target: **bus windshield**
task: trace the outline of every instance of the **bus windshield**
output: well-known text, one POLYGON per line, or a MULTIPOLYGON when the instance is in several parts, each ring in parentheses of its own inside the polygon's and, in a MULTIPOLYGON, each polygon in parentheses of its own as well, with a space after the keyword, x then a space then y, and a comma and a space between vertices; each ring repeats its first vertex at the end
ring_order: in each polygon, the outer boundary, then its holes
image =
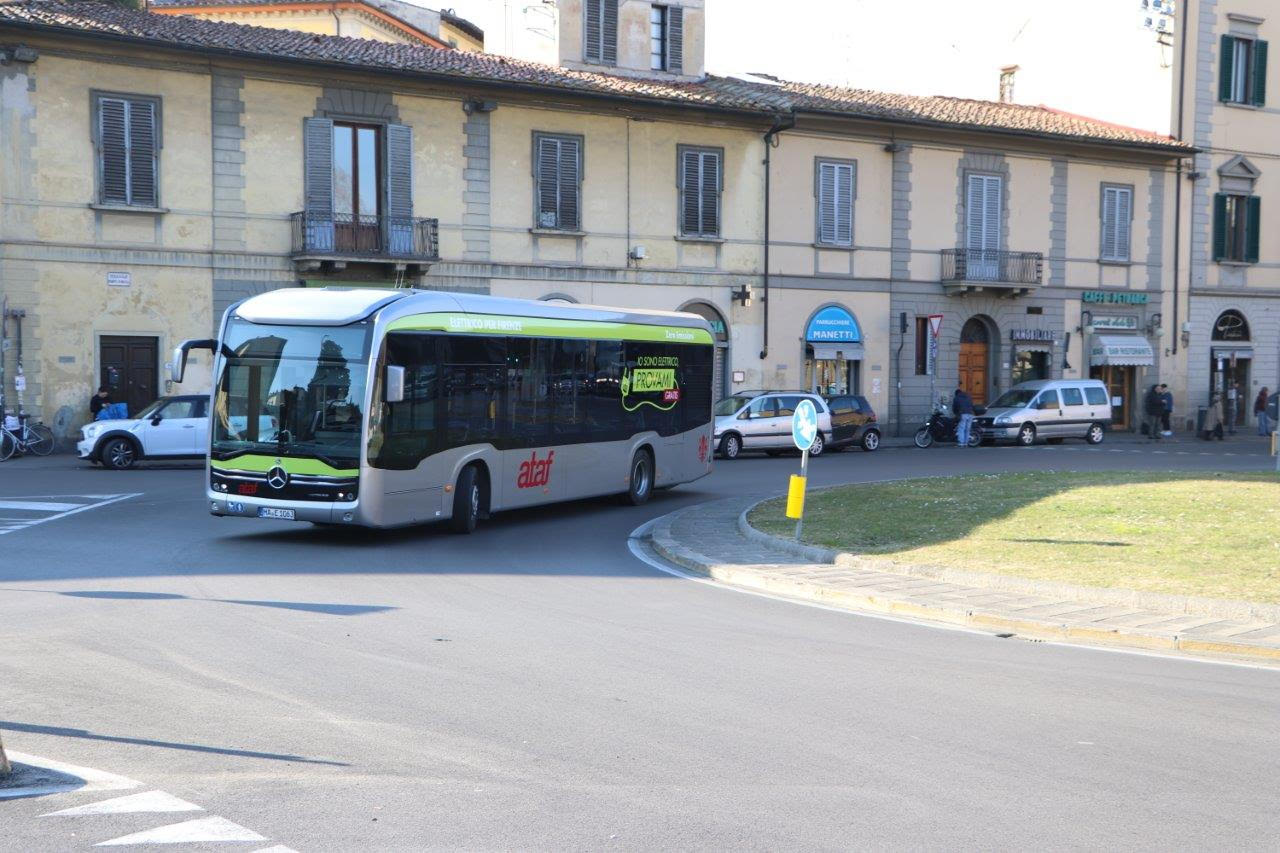
POLYGON ((224 355, 214 403, 212 452, 218 459, 249 452, 313 457, 339 468, 355 467, 359 460, 368 357, 369 323, 338 327, 260 325, 234 318, 228 325, 221 350, 224 355))

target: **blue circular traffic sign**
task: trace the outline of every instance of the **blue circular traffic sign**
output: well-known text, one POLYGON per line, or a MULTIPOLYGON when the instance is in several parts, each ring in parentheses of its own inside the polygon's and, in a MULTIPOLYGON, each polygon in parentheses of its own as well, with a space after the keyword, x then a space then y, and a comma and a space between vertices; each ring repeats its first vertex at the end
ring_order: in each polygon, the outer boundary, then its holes
POLYGON ((803 451, 809 449, 815 441, 818 431, 818 421, 816 408, 811 400, 804 399, 799 402, 793 414, 792 427, 792 437, 797 448, 803 451))

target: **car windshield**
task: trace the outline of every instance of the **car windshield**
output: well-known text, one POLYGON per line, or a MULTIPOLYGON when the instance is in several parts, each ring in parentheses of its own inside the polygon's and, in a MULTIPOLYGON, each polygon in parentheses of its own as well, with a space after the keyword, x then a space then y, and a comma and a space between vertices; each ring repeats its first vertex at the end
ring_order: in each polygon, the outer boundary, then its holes
POLYGON ((989 408, 1021 408, 1027 406, 1037 394, 1036 390, 1032 389, 1018 389, 1014 388, 1001 395, 989 408))
POLYGON ((754 398, 750 396, 736 395, 721 399, 714 407, 714 416, 731 416, 754 398))
POLYGON ((340 327, 259 325, 235 318, 229 325, 222 346, 223 359, 215 396, 212 450, 223 457, 246 452, 315 457, 340 468, 358 465, 367 371, 369 327, 366 322, 340 327))
POLYGON ((152 417, 158 410, 169 402, 170 398, 160 398, 148 405, 133 417, 140 420, 152 417))

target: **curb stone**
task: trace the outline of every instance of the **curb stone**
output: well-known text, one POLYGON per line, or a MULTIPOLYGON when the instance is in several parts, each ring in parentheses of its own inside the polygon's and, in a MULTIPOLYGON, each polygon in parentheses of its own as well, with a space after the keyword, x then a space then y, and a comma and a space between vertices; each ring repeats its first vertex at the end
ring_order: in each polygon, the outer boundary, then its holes
MULTIPOLYGON (((718 561, 678 540, 672 532, 673 520, 701 508, 696 506, 657 518, 646 537, 659 556, 697 575, 730 585, 815 602, 843 609, 890 615, 971 628, 998 634, 1107 646, 1214 655, 1280 664, 1280 643, 1272 645, 1181 634, 1176 629, 1163 631, 1154 625, 1145 629, 1071 621, 1071 613, 1039 619, 996 605, 966 606, 960 602, 913 599, 911 589, 842 588, 816 579, 806 579, 786 570, 795 566, 772 564, 743 565, 718 561)), ((751 527, 745 520, 749 511, 762 501, 756 499, 738 515, 735 532, 758 545, 817 563, 806 568, 839 567, 842 553, 777 538, 751 527)), ((891 573, 854 562, 844 567, 871 575, 891 573)), ((895 566, 892 573, 903 580, 928 576, 908 573, 895 566)), ((1161 615, 1173 618, 1168 612, 1150 614, 1156 622, 1161 615)))

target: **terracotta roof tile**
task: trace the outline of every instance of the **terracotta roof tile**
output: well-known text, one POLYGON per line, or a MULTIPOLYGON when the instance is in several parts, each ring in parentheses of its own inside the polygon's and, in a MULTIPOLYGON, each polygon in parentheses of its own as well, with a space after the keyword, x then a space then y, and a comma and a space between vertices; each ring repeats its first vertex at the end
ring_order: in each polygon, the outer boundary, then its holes
POLYGON ((659 103, 755 113, 824 112, 903 123, 1032 134, 1067 139, 1190 152, 1193 148, 1168 137, 1041 107, 934 96, 911 96, 788 81, 767 82, 710 76, 700 81, 677 81, 570 70, 493 55, 298 32, 150 13, 102 3, 53 0, 26 0, 22 2, 0 2, 0 27, 9 24, 78 31, 170 44, 176 48, 224 50, 266 58, 289 59, 429 75, 434 77, 550 88, 585 95, 624 97, 659 103))

